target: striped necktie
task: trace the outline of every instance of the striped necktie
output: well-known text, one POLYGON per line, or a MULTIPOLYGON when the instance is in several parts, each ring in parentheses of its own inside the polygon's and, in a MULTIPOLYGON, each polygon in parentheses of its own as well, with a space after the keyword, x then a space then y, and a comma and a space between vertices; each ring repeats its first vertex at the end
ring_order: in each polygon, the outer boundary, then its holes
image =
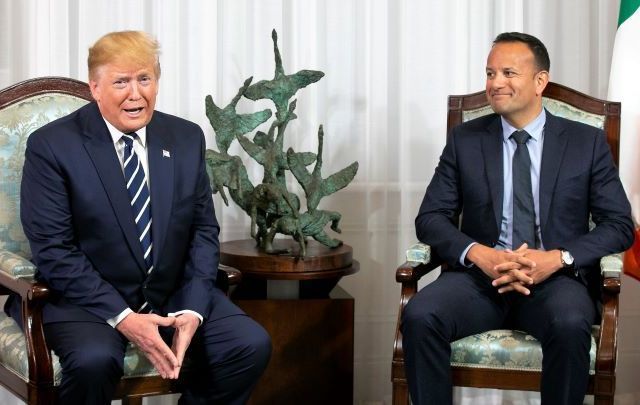
POLYGON ((126 184, 130 199, 139 239, 144 253, 144 259, 148 274, 153 270, 152 255, 152 251, 151 224, 152 226, 150 195, 144 170, 138 156, 133 148, 133 143, 138 134, 130 133, 121 136, 125 144, 124 153, 124 173, 126 184))

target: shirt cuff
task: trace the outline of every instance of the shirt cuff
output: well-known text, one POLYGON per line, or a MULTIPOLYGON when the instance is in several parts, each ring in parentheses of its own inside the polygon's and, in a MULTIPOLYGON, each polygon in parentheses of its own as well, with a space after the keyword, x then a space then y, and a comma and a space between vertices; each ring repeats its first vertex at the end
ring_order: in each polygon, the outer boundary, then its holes
POLYGON ((130 314, 134 312, 129 308, 127 308, 123 311, 117 316, 113 318, 108 319, 107 322, 110 326, 114 328, 123 320, 130 314))
POLYGON ((203 317, 198 313, 194 311, 190 310, 182 310, 172 313, 170 313, 166 316, 171 316, 176 317, 183 314, 187 313, 192 314, 198 318, 201 326, 203 321, 203 317))
POLYGON ((472 262, 466 260, 466 256, 468 252, 477 242, 472 242, 462 253, 459 259, 460 264, 465 267, 470 268, 474 265, 472 262))

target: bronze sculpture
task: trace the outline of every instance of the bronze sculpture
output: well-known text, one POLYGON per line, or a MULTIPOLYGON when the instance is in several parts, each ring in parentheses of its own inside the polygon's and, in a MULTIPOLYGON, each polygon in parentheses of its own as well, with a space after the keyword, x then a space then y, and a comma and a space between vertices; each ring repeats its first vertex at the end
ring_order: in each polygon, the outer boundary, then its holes
POLYGON ((224 202, 228 206, 228 199, 224 189, 226 187, 232 200, 242 208, 251 218, 251 235, 262 250, 268 253, 288 253, 273 248, 272 241, 278 233, 292 236, 300 246, 300 256, 305 257, 306 238, 311 237, 328 247, 336 247, 342 244, 340 240, 332 238, 323 230, 331 222, 331 229, 340 234, 339 222, 342 216, 337 212, 317 209, 321 199, 347 186, 354 178, 358 168, 358 162, 354 162, 345 168, 323 179, 321 173, 323 140, 324 136, 323 127, 318 128, 318 153, 296 152, 291 148, 284 152, 284 136, 288 123, 297 118, 295 112, 296 100, 291 100, 299 90, 321 79, 325 74, 319 71, 303 70, 291 75, 285 75, 277 42, 277 32, 272 30, 276 66, 274 78, 251 84, 253 77, 248 78, 229 104, 220 109, 209 95, 205 98, 206 113, 214 130, 216 143, 219 150, 206 150, 207 167, 214 193, 220 192, 224 202), (262 99, 272 100, 276 108, 275 118, 267 133, 258 130, 251 141, 246 135, 272 118, 272 111, 268 109, 249 114, 238 114, 235 107, 242 97, 255 101, 262 99), (254 186, 240 157, 227 154, 234 139, 238 141, 246 153, 264 168, 263 183, 254 186), (306 212, 300 212, 301 205, 298 196, 287 189, 285 175, 286 171, 290 171, 303 188, 306 196, 306 212), (316 162, 312 173, 306 167, 316 162))

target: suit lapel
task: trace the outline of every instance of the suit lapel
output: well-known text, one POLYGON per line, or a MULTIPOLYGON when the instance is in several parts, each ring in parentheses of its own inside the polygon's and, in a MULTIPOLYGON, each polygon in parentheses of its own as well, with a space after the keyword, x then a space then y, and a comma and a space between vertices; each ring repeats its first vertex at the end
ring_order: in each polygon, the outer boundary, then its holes
POLYGON ((155 114, 147 127, 147 138, 149 171, 151 191, 152 218, 153 222, 152 229, 154 265, 157 262, 164 243, 173 201, 174 167, 173 139, 171 134, 166 130, 166 126, 162 125, 162 118, 155 114))
POLYGON ((540 222, 541 230, 545 228, 556 183, 559 170, 566 148, 568 139, 560 122, 555 116, 546 111, 546 120, 544 132, 544 142, 542 155, 540 179, 539 192, 540 216, 540 222))
POLYGON ((114 214, 125 236, 126 240, 141 271, 145 270, 142 248, 138 238, 130 203, 120 163, 113 145, 112 139, 95 103, 88 108, 86 115, 82 117, 81 125, 85 136, 84 146, 93 163, 113 209, 114 214))
POLYGON ((501 226, 502 216, 503 194, 503 169, 502 126, 499 116, 497 116, 489 125, 487 129, 487 133, 483 134, 482 143, 482 147, 487 177, 492 198, 494 214, 497 228, 499 230, 501 226))

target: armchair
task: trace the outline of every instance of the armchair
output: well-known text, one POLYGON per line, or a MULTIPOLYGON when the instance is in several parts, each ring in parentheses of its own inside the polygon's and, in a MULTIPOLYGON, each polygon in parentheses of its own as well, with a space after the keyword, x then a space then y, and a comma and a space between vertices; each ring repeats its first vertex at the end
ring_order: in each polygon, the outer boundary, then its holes
MULTIPOLYGON (((20 294, 23 301, 23 333, 13 319, 0 312, 0 384, 28 404, 55 404, 55 391, 60 381, 61 371, 57 357, 48 349, 44 336, 42 318, 42 307, 50 294, 46 284, 34 281, 35 266, 27 260, 31 257, 28 243, 21 227, 19 215, 20 184, 27 137, 36 129, 57 118, 64 116, 92 100, 88 84, 67 78, 46 77, 25 81, 0 91, 0 295, 6 295, 12 292, 20 294)), ((125 359, 125 373, 118 386, 114 399, 121 399, 124 405, 142 404, 142 397, 180 392, 180 387, 177 381, 162 379, 151 364, 138 349, 129 343, 125 359)), ((220 265, 218 277, 219 287, 224 290, 240 281, 241 275, 238 270, 220 265)))
MULTIPOLYGON (((452 343, 451 365, 453 384, 459 386, 534 391, 540 390, 542 354, 540 344, 531 336, 517 330, 493 330, 464 338, 452 343)), ((620 254, 605 257, 601 260, 602 280, 602 304, 601 323, 592 327, 591 363, 588 393, 595 395, 595 404, 613 404, 615 390, 617 345, 618 299, 621 284, 622 258, 620 254)), ((556 83, 549 83, 543 95, 544 106, 555 115, 575 120, 603 129, 616 164, 619 156, 620 103, 596 99, 556 83)), ((409 404, 408 388, 405 375, 400 316, 406 304, 417 292, 417 283, 420 278, 441 265, 432 257, 429 245, 416 244, 407 251, 407 261, 396 269, 396 281, 401 283, 401 295, 399 313, 395 336, 391 375, 393 387, 393 405, 409 404)), ((455 126, 465 121, 491 113, 491 109, 483 91, 467 95, 448 97, 448 133, 455 126)))

